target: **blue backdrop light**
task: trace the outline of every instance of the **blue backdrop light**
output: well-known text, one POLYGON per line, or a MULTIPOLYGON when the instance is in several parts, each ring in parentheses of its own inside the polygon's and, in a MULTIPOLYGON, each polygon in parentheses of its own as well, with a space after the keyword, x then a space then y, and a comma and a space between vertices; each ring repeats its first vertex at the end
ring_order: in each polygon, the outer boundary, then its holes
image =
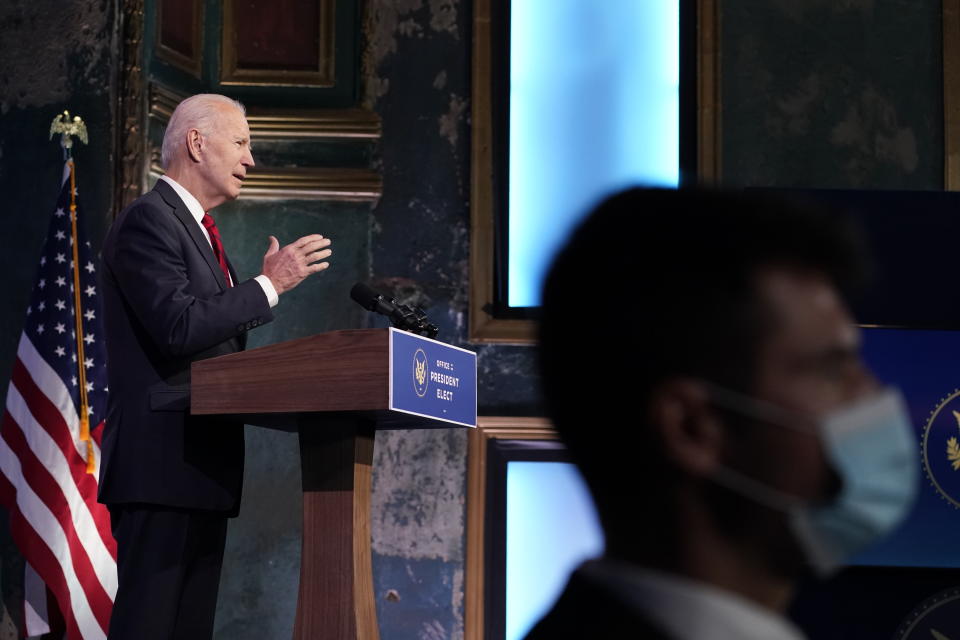
POLYGON ((638 1, 634 0, 516 0, 511 3, 510 101, 508 305, 515 308, 540 305, 540 287, 550 260, 575 223, 602 197, 625 186, 639 184, 676 187, 679 180, 679 0, 638 1))
POLYGON ((573 464, 556 462, 530 462, 512 461, 507 464, 507 539, 506 640, 519 640, 551 606, 562 590, 572 569, 583 560, 602 553, 604 541, 602 531, 592 500, 579 472, 573 464))

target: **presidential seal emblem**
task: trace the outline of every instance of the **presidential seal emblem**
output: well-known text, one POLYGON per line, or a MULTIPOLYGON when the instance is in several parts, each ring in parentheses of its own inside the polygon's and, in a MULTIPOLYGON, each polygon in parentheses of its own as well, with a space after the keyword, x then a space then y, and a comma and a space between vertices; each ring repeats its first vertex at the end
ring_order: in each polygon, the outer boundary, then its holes
POLYGON ((413 381, 416 394, 420 397, 425 396, 429 382, 429 375, 427 357, 423 349, 417 349, 413 357, 413 381))
POLYGON ((921 445, 924 470, 930 481, 942 498, 955 507, 960 509, 960 390, 956 390, 940 402, 932 413, 925 426, 921 445))
POLYGON ((894 636, 895 640, 960 640, 960 588, 950 588, 935 595, 925 600, 914 609, 901 624, 894 636))

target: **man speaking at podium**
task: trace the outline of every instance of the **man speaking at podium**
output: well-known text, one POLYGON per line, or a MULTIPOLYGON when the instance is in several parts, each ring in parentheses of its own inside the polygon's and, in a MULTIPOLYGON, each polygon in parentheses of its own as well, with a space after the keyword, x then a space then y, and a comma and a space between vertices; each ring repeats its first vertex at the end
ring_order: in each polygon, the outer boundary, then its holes
POLYGON ((270 321, 279 297, 310 275, 328 268, 330 240, 320 235, 305 236, 281 249, 272 235, 258 277, 242 281, 230 263, 211 211, 224 202, 237 198, 248 169, 254 166, 244 106, 222 95, 201 94, 182 101, 171 115, 161 149, 165 174, 151 191, 139 198, 117 216, 104 242, 102 285, 106 323, 110 396, 102 447, 99 499, 110 507, 113 532, 118 544, 118 588, 109 631, 110 640, 187 639, 211 638, 228 519, 239 510, 243 470, 243 425, 225 420, 189 416, 190 362, 243 350, 248 330, 270 321))
POLYGON ((579 228, 555 262, 545 286, 541 322, 541 369, 548 413, 579 466, 595 500, 606 538, 605 557, 585 563, 573 574, 560 600, 528 637, 533 640, 553 638, 636 638, 736 640, 799 640, 803 634, 783 617, 795 581, 810 571, 826 575, 890 531, 908 513, 919 483, 917 442, 899 392, 881 388, 860 359, 860 338, 842 294, 862 278, 863 265, 857 237, 833 218, 751 195, 636 189, 609 199, 579 228), (589 291, 591 302, 604 301, 620 330, 596 329, 597 318, 572 307, 589 291))

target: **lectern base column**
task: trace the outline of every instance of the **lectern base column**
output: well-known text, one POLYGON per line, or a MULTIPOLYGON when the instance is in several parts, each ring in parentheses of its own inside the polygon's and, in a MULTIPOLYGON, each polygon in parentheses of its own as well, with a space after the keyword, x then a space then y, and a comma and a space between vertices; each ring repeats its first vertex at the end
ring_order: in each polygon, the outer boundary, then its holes
POLYGON ((373 591, 370 540, 371 469, 374 444, 374 423, 354 414, 302 414, 298 420, 303 488, 303 537, 299 593, 294 632, 294 640, 379 640, 373 591))

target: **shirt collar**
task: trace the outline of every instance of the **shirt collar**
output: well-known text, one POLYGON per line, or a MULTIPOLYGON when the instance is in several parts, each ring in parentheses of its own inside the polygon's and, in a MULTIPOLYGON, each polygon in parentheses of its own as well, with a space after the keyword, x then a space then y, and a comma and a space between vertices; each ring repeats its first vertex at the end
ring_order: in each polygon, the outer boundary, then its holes
POLYGON ((187 207, 191 214, 196 219, 197 223, 202 225, 202 219, 205 213, 199 201, 188 191, 181 185, 169 176, 163 175, 159 179, 167 182, 171 186, 187 207))
POLYGON ((614 586, 618 593, 622 593, 628 602, 643 612, 670 633, 679 638, 709 637, 713 640, 805 640, 802 632, 785 618, 734 593, 680 576, 624 565, 601 559, 584 564, 580 570, 588 577, 614 586))

